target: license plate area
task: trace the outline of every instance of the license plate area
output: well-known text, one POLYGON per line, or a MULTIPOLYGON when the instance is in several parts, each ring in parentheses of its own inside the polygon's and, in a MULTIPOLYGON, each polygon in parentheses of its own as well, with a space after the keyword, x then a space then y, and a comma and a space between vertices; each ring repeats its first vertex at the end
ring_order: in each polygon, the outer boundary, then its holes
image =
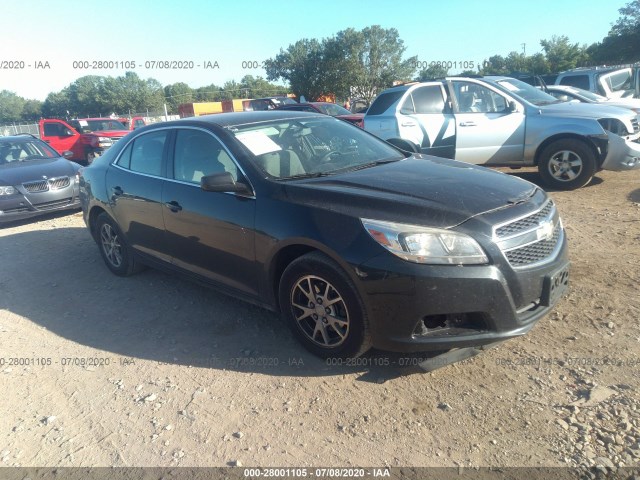
POLYGON ((560 299, 568 288, 569 280, 569 265, 568 263, 552 274, 545 277, 543 283, 543 290, 541 300, 542 305, 547 306, 552 306, 560 299))

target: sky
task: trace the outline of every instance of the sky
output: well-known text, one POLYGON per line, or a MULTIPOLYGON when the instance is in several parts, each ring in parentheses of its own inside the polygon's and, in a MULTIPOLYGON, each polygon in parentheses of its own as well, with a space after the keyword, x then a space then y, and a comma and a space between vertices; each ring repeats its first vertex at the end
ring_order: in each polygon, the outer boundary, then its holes
MULTIPOLYGON (((572 43, 587 44, 602 40, 619 16, 618 10, 630 1, 588 2, 581 0, 445 0, 415 0, 408 2, 381 0, 223 0, 158 0, 56 1, 21 0, 2 2, 3 27, 0 33, 0 90, 8 90, 26 98, 44 100, 49 93, 59 91, 83 75, 121 76, 129 69, 143 78, 154 78, 164 85, 182 81, 195 88, 213 83, 220 86, 230 79, 238 81, 245 75, 267 77, 260 64, 302 38, 325 38, 350 27, 358 30, 373 25, 397 29, 406 47, 405 57, 416 55, 421 62, 446 61, 468 66, 470 62, 480 63, 491 56, 526 51, 527 55, 542 51, 539 40, 565 34, 572 43), (164 61, 182 62, 183 69, 145 68, 164 61)), ((452 68, 451 74, 466 68, 452 68)))

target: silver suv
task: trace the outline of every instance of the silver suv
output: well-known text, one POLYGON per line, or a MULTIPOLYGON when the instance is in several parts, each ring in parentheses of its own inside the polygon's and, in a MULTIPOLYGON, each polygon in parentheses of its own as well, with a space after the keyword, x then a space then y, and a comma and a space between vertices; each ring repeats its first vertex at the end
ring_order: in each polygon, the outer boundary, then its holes
POLYGON ((365 115, 364 129, 405 150, 430 154, 481 165, 518 167, 537 166, 542 177, 549 186, 556 189, 569 190, 585 186, 599 169, 626 170, 640 167, 640 144, 635 142, 640 136, 638 117, 630 110, 607 106, 568 102, 564 103, 534 87, 513 78, 492 76, 488 77, 452 77, 436 81, 403 85, 385 90, 377 97, 365 115))
POLYGON ((636 93, 634 90, 634 71, 630 68, 592 67, 587 68, 579 68, 563 72, 556 77, 555 84, 575 87, 590 91, 609 98, 615 98, 632 97, 636 93))

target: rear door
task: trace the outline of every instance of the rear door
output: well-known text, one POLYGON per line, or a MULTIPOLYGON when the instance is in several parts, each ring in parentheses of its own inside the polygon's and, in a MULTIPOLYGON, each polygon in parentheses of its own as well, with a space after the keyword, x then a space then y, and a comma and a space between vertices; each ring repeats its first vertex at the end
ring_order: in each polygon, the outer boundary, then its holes
POLYGON ((44 119, 39 121, 40 138, 61 154, 65 151, 73 151, 72 159, 77 160, 83 160, 85 159, 83 146, 80 141, 80 134, 64 121, 49 119, 44 119))
POLYGON ((216 136, 206 130, 194 128, 178 128, 176 132, 174 148, 167 181, 162 196, 163 211, 166 236, 173 262, 176 266, 198 274, 214 282, 233 288, 251 296, 257 296, 258 290, 254 240, 255 198, 229 193, 204 191, 200 186, 200 179, 205 175, 228 172, 237 180, 245 178, 230 153, 216 136))
POLYGON ((445 86, 441 81, 423 84, 411 90, 403 99, 397 114, 398 127, 401 138, 411 141, 419 147, 422 153, 449 158, 454 158, 456 128, 445 86))
POLYGON ((106 187, 113 214, 131 246, 143 254, 169 262, 171 258, 165 241, 162 199, 162 190, 166 177, 166 161, 170 128, 148 132, 137 137, 125 147, 114 164, 107 170, 106 187))
POLYGON ((469 163, 494 165, 507 164, 515 164, 523 162, 526 116, 523 106, 501 92, 479 82, 466 79, 464 80, 449 80, 450 89, 455 99, 454 110, 456 129, 455 159, 469 163), (510 101, 517 108, 514 112, 510 107, 510 101))

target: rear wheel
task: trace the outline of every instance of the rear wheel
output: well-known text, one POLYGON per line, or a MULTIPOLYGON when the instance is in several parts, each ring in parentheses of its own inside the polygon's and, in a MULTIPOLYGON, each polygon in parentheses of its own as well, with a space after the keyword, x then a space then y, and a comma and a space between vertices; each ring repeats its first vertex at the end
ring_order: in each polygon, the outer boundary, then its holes
POLYGON ((362 356, 371 346, 371 338, 365 309, 356 287, 341 267, 320 252, 314 252, 295 259, 285 270, 280 281, 279 297, 282 313, 299 341, 311 352, 323 358, 336 357, 344 358, 362 356))
POLYGON ((583 187, 589 183, 597 170, 596 158, 592 149, 582 141, 571 139, 563 139, 550 143, 541 153, 538 168, 541 176, 547 185, 559 190, 571 190, 583 187))
POLYGON ((105 213, 101 213, 96 220, 96 225, 97 239, 101 255, 107 267, 115 274, 119 276, 128 276, 140 270, 141 266, 136 260, 133 255, 130 248, 116 223, 105 213))

